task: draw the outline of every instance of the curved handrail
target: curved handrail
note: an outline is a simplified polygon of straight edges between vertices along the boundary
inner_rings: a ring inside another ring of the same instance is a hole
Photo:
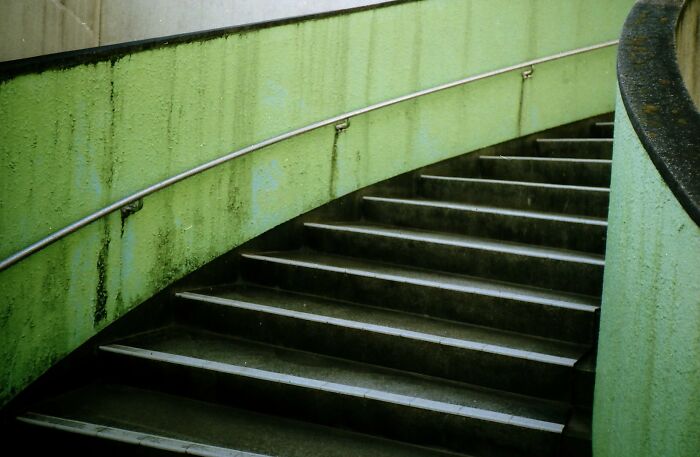
[[[618,52],[618,82],[623,103],[635,132],[658,171],[676,198],[696,224],[700,225],[700,113],[694,103],[682,77],[676,52],[676,31],[685,7],[690,0],[639,0],[632,9],[624,25]]]
[[[613,40],[532,60],[465,78],[391,99],[338,115],[268,139],[235,151],[159,182],[119,200],[55,232],[8,257],[0,262],[0,272],[82,228],[145,197],[179,182],[237,158],[297,136],[317,129],[346,121],[354,117],[410,100],[513,71],[530,68],[540,64],[617,45],[619,40]]]

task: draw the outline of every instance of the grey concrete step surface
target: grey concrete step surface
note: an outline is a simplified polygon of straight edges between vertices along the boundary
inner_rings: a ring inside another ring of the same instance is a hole
[[[474,204],[484,204],[506,208],[541,211],[575,215],[585,215],[606,218],[608,210],[609,189],[600,187],[591,187],[503,180],[446,176],[422,175],[419,180],[419,194],[426,199],[450,201]]]
[[[303,422],[267,415],[179,396],[116,384],[95,383],[42,403],[18,419],[26,428],[23,452],[42,451],[58,452],[62,450],[74,455],[124,456],[141,455],[191,455],[211,457],[302,457],[314,456],[345,457],[352,455],[386,457],[449,457],[455,454]],[[36,440],[38,433],[43,433],[44,440]]]
[[[612,159],[613,142],[612,138],[541,138],[536,140],[538,153],[539,157],[559,157],[589,159],[604,159],[608,160]]]
[[[533,156],[480,156],[478,166],[479,172],[477,177],[492,179],[546,183],[593,187],[609,187],[610,181],[611,160],[597,159],[565,158],[557,158]]]
[[[594,332],[599,302],[597,297],[539,288],[469,276],[428,270],[349,257],[302,251],[247,254],[243,258],[245,280],[265,286],[279,287],[288,290],[433,317],[565,341],[589,343]]]
[[[226,333],[258,341],[399,369],[526,395],[557,400],[569,400],[572,393],[569,385],[576,363],[589,350],[589,346],[539,338],[527,335],[443,320],[377,307],[372,307],[271,289],[247,286],[227,286],[211,290],[179,293],[181,321],[217,332]],[[522,383],[521,379],[531,379],[529,383]]]
[[[518,452],[547,453],[561,437],[570,411],[568,405],[488,390],[468,385],[291,349],[179,327],[174,327],[148,335],[102,347],[112,380],[146,389],[158,388],[171,394],[182,395],[264,413],[292,417],[314,423],[332,423],[343,428],[425,446],[451,449],[460,452],[472,452],[498,447]]]
[[[604,253],[607,228],[606,219],[587,216],[577,216],[539,211],[504,208],[496,206],[480,205],[414,198],[390,198],[378,196],[366,196],[363,200],[363,212],[367,220],[384,224],[447,232],[573,250],[597,253]]]
[[[389,457],[589,457],[595,359],[606,238],[613,126],[601,117],[488,148],[418,170],[367,189],[270,232],[172,287],[164,299],[167,310],[161,321],[115,338],[113,332],[88,348],[91,364],[72,388],[37,401],[13,423],[14,438],[29,455],[47,453],[98,455],[185,455],[255,457]],[[335,223],[328,214],[341,215]]]
[[[601,292],[603,275],[604,259],[602,255],[503,241],[458,234],[382,225],[351,221],[335,223],[305,223],[305,240],[308,245],[322,252],[350,256],[359,256],[369,259],[474,276],[551,289],[598,296]]]

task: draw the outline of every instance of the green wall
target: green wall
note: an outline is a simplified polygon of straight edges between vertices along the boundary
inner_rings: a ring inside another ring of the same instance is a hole
[[[469,75],[616,38],[632,0],[462,0],[424,0],[351,14],[234,33],[218,38],[137,52],[114,60],[16,77],[0,84],[0,258],[107,204],[178,172],[260,140],[359,107]],[[279,224],[349,192],[418,167],[525,134],[613,110],[615,48],[611,48],[536,67],[534,77],[524,82],[517,72],[423,98],[354,119],[349,129],[337,137],[331,126],[240,159],[147,198],[143,210],[124,221],[116,213],[0,274],[0,406],[52,365],[118,317],[190,271]]]
[[[619,98],[617,107],[606,261],[595,395],[593,440],[595,457],[695,457],[700,455],[700,321],[700,228],[691,220],[662,179],[636,135]]]

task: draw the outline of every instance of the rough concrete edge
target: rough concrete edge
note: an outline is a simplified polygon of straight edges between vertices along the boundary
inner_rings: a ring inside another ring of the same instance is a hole
[[[106,61],[114,61],[126,55],[140,52],[151,49],[193,42],[200,42],[224,37],[230,35],[262,30],[268,28],[324,19],[361,12],[368,10],[376,10],[408,3],[418,2],[423,0],[390,0],[383,3],[359,6],[320,13],[311,14],[227,27],[135,41],[32,57],[8,61],[0,62],[0,83],[24,74],[37,73],[54,69],[66,69],[80,65],[96,63]]]
[[[618,82],[624,106],[636,133],[655,166],[675,196],[694,222],[700,226],[700,114],[687,89],[680,71],[676,53],[676,30],[686,3],[693,0],[640,0],[633,8],[624,25],[618,52]]]

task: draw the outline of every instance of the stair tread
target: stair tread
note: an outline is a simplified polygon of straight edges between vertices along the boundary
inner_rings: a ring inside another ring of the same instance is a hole
[[[590,159],[578,158],[556,157],[526,156],[504,156],[500,155],[498,156],[480,156],[479,160],[493,160],[516,161],[531,161],[554,162],[587,163],[612,164],[612,159]]]
[[[534,302],[546,305],[565,307],[578,310],[595,311],[599,306],[600,300],[596,297],[533,287],[494,280],[431,270],[427,270],[401,265],[389,264],[355,258],[305,251],[281,251],[277,252],[242,254],[247,258],[254,258],[281,263],[336,271],[344,273],[383,278],[389,280],[409,282],[427,286],[515,299]]]
[[[337,230],[381,236],[385,237],[400,238],[447,245],[457,247],[478,249],[541,258],[548,258],[566,261],[584,263],[603,266],[605,262],[603,255],[516,242],[465,235],[448,232],[438,232],[412,228],[353,221],[354,222],[314,222],[305,223],[305,226],[330,230]]]
[[[242,339],[223,336],[184,327],[172,327],[165,330],[105,347],[105,350],[180,364],[204,365],[207,369],[329,392],[334,392],[396,404],[434,410],[484,420],[513,424],[523,427],[560,433],[567,419],[568,411],[567,405],[495,391],[441,379],[418,375],[347,360]]]
[[[580,357],[586,353],[587,348],[581,345],[536,337],[467,324],[439,319],[382,308],[359,305],[324,298],[253,286],[229,285],[201,291],[185,292],[178,294],[182,298],[212,302],[227,306],[234,306],[269,313],[273,313],[345,327],[357,328],[389,335],[420,340],[464,349],[485,351],[508,356],[565,366],[574,366]]]
[[[536,141],[540,143],[555,142],[560,142],[583,143],[589,142],[598,143],[613,143],[613,139],[605,138],[587,137],[589,138],[573,137],[563,137],[561,138],[538,138]]]
[[[318,455],[343,457],[350,455],[438,457],[454,454],[318,425],[251,412],[171,395],[118,385],[94,384],[44,402],[19,420],[48,427],[51,422],[65,430],[88,435],[90,431],[101,431],[100,436],[120,435],[133,439],[142,434],[166,439],[162,444],[178,444],[174,440],[195,445],[188,453],[199,450],[201,455],[227,455],[238,457],[271,456],[300,457]],[[196,444],[210,447],[207,454],[196,448]],[[148,440],[140,444],[149,447]]]
[[[421,206],[475,212],[498,214],[510,216],[563,222],[603,226],[607,226],[607,222],[605,218],[586,216],[576,216],[572,215],[529,210],[521,210],[485,205],[478,205],[452,202],[440,200],[433,200],[417,198],[399,198],[372,196],[364,196],[364,200],[376,201],[380,202]]]
[[[609,188],[605,187],[583,186],[576,185],[556,184],[526,181],[505,180],[486,178],[461,177],[457,176],[449,176],[429,175],[426,174],[419,176],[423,179],[478,183],[498,185],[504,185],[551,189],[566,190],[609,193]]]

